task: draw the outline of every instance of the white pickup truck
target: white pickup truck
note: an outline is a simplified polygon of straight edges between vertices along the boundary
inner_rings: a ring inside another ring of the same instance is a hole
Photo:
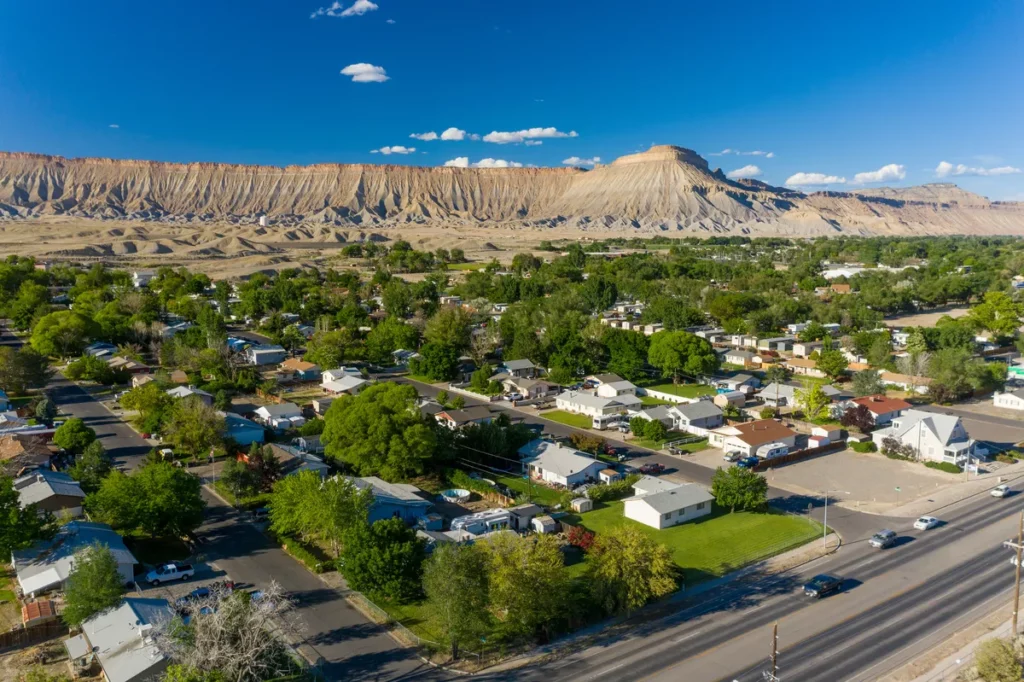
[[[160,566],[146,575],[146,582],[152,585],[155,585],[176,580],[186,580],[194,576],[194,567],[190,564],[171,563]]]

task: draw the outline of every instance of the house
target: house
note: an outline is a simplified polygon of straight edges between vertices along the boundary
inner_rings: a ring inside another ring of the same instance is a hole
[[[904,411],[911,409],[912,405],[904,400],[893,398],[892,399],[880,394],[861,397],[846,401],[843,407],[850,409],[860,406],[866,407],[872,415],[875,426],[883,426],[888,424],[895,418],[900,416]]]
[[[768,419],[720,427],[709,432],[709,444],[728,452],[738,451],[744,456],[753,456],[762,445],[779,442],[784,444],[791,448],[795,448],[797,433],[780,422]]]
[[[506,373],[512,377],[523,378],[536,378],[539,369],[528,359],[517,359],[503,362],[499,367],[499,371]]]
[[[151,372],[151,368],[145,364],[129,358],[125,358],[121,356],[116,356],[107,360],[107,364],[112,370],[126,373],[134,375],[147,374]]]
[[[626,380],[621,380],[606,383],[602,383],[597,387],[595,392],[597,396],[604,398],[615,398],[619,396],[628,395],[635,396],[637,387],[633,383]]]
[[[292,402],[262,406],[256,410],[255,414],[260,422],[276,430],[286,430],[290,428],[301,426],[306,421],[300,408]]]
[[[791,323],[787,325],[787,331],[791,334],[798,334],[804,331],[810,324],[810,322],[806,322],[804,323]]]
[[[161,679],[171,660],[160,648],[152,637],[153,630],[170,622],[176,615],[166,599],[126,597],[116,609],[102,611],[86,620],[81,627],[82,632],[63,643],[75,668],[85,669],[91,666],[93,660],[98,661],[107,682],[141,682],[148,680]]]
[[[833,294],[843,295],[850,294],[852,290],[850,284],[844,284],[838,283],[836,284],[831,284],[830,289]]]
[[[272,443],[269,447],[279,462],[282,475],[287,476],[298,474],[305,471],[311,471],[315,473],[322,479],[327,478],[330,468],[321,457],[300,450],[294,447]],[[248,462],[248,453],[239,453],[238,460]]]
[[[362,374],[359,369],[352,367],[340,367],[340,368],[323,371],[321,377],[322,384],[333,381],[338,381],[345,377],[362,378]]]
[[[508,377],[502,381],[502,385],[506,393],[518,393],[526,399],[537,399],[547,397],[558,390],[558,385],[539,379]]]
[[[49,466],[51,451],[36,438],[31,437],[26,433],[0,433],[0,465],[6,473],[15,474],[24,469],[32,469]]]
[[[733,391],[743,390],[745,386],[750,387],[751,390],[758,388],[761,384],[760,380],[757,376],[747,373],[736,373],[734,375],[722,378],[716,378],[715,383],[719,386],[728,390]]]
[[[293,443],[297,448],[303,452],[313,454],[321,454],[325,451],[325,447],[319,435],[312,435],[310,436],[302,436],[294,440]]]
[[[711,401],[701,400],[694,403],[675,405],[668,410],[672,420],[672,429],[702,436],[709,430],[720,427],[724,421],[722,409]]]
[[[816,341],[814,342],[805,342],[795,343],[793,346],[793,355],[797,358],[808,358],[813,352],[821,352],[825,345],[821,342]]]
[[[613,373],[602,373],[604,374],[590,375],[585,378],[585,382],[591,383],[596,387],[606,383],[611,383],[625,381],[622,377]]]
[[[712,401],[713,405],[719,408],[724,409],[731,405],[740,408],[746,404],[747,396],[744,392],[737,390],[731,390],[715,395]]]
[[[959,417],[911,409],[892,420],[891,426],[872,432],[872,440],[881,449],[887,439],[894,439],[913,448],[922,460],[951,463],[961,465],[966,463],[968,458],[975,454],[975,441],[969,437]]]
[[[0,411],[8,411],[13,409],[12,403],[10,401],[6,392],[2,389],[0,389]]]
[[[796,339],[792,336],[783,336],[761,339],[758,340],[756,345],[759,350],[787,351],[792,350],[793,343]]]
[[[816,361],[806,358],[791,358],[784,363],[787,368],[795,375],[800,375],[818,378],[826,378],[827,376],[822,370],[818,369]]]
[[[702,486],[693,483],[683,484],[671,484],[665,480],[666,485],[659,490],[652,490],[639,493],[624,500],[624,516],[656,529],[668,528],[710,514],[712,509],[713,496]]]
[[[142,288],[147,287],[150,282],[156,277],[156,272],[152,270],[135,270],[132,276],[133,286],[136,288]]]
[[[318,416],[323,417],[335,400],[332,398],[319,398],[312,401],[312,406],[314,413]]]
[[[453,430],[462,428],[471,424],[482,424],[489,423],[493,420],[494,416],[486,405],[477,405],[458,410],[454,409],[443,410],[434,415],[435,419],[440,423]]]
[[[207,392],[190,385],[188,386],[178,386],[166,391],[167,395],[175,399],[182,399],[190,397],[196,397],[202,402],[207,405],[213,405],[213,395]]]
[[[192,322],[184,321],[179,323],[165,327],[161,333],[161,336],[165,339],[169,339],[180,333],[188,330],[195,326]]]
[[[94,357],[104,357],[113,356],[118,347],[113,344],[105,342],[95,342],[84,348],[83,355]]]
[[[674,428],[674,419],[672,411],[672,405],[655,405],[657,406],[648,407],[631,416],[653,421],[659,421],[668,429]]]
[[[411,359],[419,357],[417,352],[404,349],[399,349],[392,352],[392,356],[395,366],[400,367],[406,367]]]
[[[643,402],[633,394],[625,394],[612,398],[600,397],[587,392],[571,391],[566,391],[556,396],[556,408],[570,412],[590,416],[598,420],[608,416],[622,414],[631,409],[639,409]]]
[[[775,408],[788,406],[793,407],[797,402],[795,395],[797,391],[806,390],[804,386],[797,382],[788,382],[786,383],[772,383],[765,387],[759,392],[757,397],[764,405]],[[819,386],[833,403],[852,395],[827,384]]]
[[[362,378],[348,375],[335,380],[322,382],[322,387],[325,392],[334,395],[342,394],[357,395],[372,382]]]
[[[169,379],[171,383],[180,384],[186,384],[190,381],[187,373],[180,369],[172,370],[169,375]]]
[[[926,394],[932,379],[925,377],[917,377],[884,371],[879,374],[881,379],[885,384],[896,386],[906,391],[911,391],[918,394]]]
[[[752,364],[755,357],[757,357],[755,353],[746,350],[738,349],[735,349],[726,351],[723,358],[725,363],[743,367],[747,367]]]
[[[491,509],[451,519],[451,531],[462,531],[469,535],[469,540],[491,533],[508,529],[511,523],[511,514],[509,509]]]
[[[510,513],[510,522],[509,527],[514,530],[521,532],[529,530],[532,519],[542,514],[543,510],[538,506],[531,503],[514,506],[508,509]]]
[[[523,466],[532,478],[572,488],[589,480],[597,480],[599,472],[608,465],[577,450],[544,439],[537,439],[519,448]]]
[[[319,379],[321,374],[321,370],[319,366],[298,358],[290,358],[280,363],[279,370],[282,374],[296,381],[315,381]]]
[[[369,523],[382,519],[401,518],[407,523],[412,524],[418,519],[425,516],[432,505],[430,501],[421,496],[422,491],[412,484],[390,483],[374,476],[350,479],[357,489],[364,490],[370,490],[374,499],[369,514]],[[452,528],[456,526],[453,521]]]
[[[993,397],[993,402],[995,407],[1018,410],[1024,410],[1024,389],[1018,389],[1014,391],[1002,393],[995,393]]]
[[[282,363],[288,356],[287,351],[280,345],[257,344],[248,347],[245,351],[245,357],[248,364],[256,366],[274,365]]]
[[[30,548],[13,552],[13,563],[19,585],[25,595],[36,595],[62,588],[72,569],[75,553],[97,542],[108,547],[114,556],[120,576],[126,584],[132,581],[136,559],[125,546],[121,537],[106,524],[77,521],[72,521],[61,528],[52,540],[38,542]]]
[[[254,443],[264,443],[266,435],[265,429],[262,425],[233,413],[227,412],[218,412],[225,419],[225,438],[230,438],[240,447],[246,447]]]
[[[19,505],[23,508],[34,503],[41,512],[50,512],[56,515],[68,514],[73,517],[81,516],[83,512],[82,507],[85,495],[79,483],[66,474],[41,468],[29,472],[13,481],[13,486],[19,496]]]
[[[136,388],[143,386],[148,383],[155,380],[155,377],[151,374],[134,374],[131,379],[131,387]]]

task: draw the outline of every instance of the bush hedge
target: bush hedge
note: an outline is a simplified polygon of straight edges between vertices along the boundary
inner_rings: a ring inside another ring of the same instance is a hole
[[[334,562],[330,560],[324,560],[319,558],[296,538],[288,536],[276,536],[275,539],[285,552],[301,562],[312,572],[318,574],[335,570]]]
[[[925,463],[926,467],[942,471],[947,473],[956,474],[962,473],[962,470],[955,464],[948,462],[934,462],[930,461]]]
[[[587,490],[587,495],[593,502],[602,502],[619,499],[628,496],[632,494],[632,487],[640,478],[640,474],[630,474],[623,479],[604,485],[592,487]]]
[[[875,443],[871,441],[864,441],[866,442],[854,443],[850,443],[849,445],[852,450],[859,453],[877,452],[877,447]]]
[[[464,489],[483,494],[498,492],[495,488],[486,482],[470,477],[466,472],[456,469],[452,469],[447,472],[446,478],[452,487],[457,488]]]

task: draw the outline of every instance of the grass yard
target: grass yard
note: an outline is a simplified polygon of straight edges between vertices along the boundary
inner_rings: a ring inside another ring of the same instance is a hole
[[[671,405],[676,404],[669,401],[660,399],[644,395],[645,396],[638,396],[641,401],[643,405],[653,406],[660,405]]]
[[[592,427],[593,423],[592,418],[588,416],[570,413],[563,410],[552,410],[552,411],[541,413],[540,416],[544,418],[576,428],[583,429],[588,429]]]
[[[668,548],[675,562],[684,570],[687,584],[691,585],[702,580],[721,576],[749,564],[788,551],[822,535],[822,526],[816,522],[803,518],[784,514],[739,512],[731,514],[717,509],[708,517],[663,530],[654,529],[623,516],[623,502],[618,501],[607,504],[600,504],[593,510],[577,517],[583,525],[599,535],[619,526],[632,525]]]
[[[690,453],[697,452],[708,448],[708,443],[707,439],[701,439],[701,440],[689,443],[681,444],[677,444],[675,447],[680,450]]]
[[[561,496],[561,492],[535,482],[530,481],[521,477],[507,476],[495,476],[494,480],[515,492],[528,497],[532,501],[543,506],[553,506],[559,503]]]
[[[482,269],[486,267],[488,263],[478,262],[465,262],[461,263],[451,263],[447,264],[447,270],[456,270],[469,271]]]
[[[666,383],[646,386],[644,388],[669,394],[689,399],[693,399],[708,395],[713,396],[717,393],[714,387],[702,384],[674,384],[670,382]]]
[[[387,602],[377,604],[386,611],[391,618],[400,623],[421,638],[438,643],[442,641],[441,635],[435,624],[430,621],[425,601],[398,604]]]

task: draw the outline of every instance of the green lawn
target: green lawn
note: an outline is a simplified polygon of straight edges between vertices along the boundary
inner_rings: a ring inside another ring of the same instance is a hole
[[[429,619],[425,601],[402,604],[398,604],[387,602],[377,604],[387,612],[389,616],[403,625],[419,637],[438,643],[442,642],[441,635],[436,626]]]
[[[488,263],[478,262],[464,262],[462,263],[450,263],[446,265],[449,270],[478,270],[486,267]]]
[[[716,395],[716,388],[702,384],[681,384],[677,385],[670,382],[661,384],[645,386],[644,388],[669,394],[685,398],[692,399],[707,395]]]
[[[652,397],[644,395],[646,396],[638,396],[640,399],[643,405],[647,405],[652,406],[668,404],[670,405],[675,404],[673,402]]]
[[[812,520],[784,514],[739,512],[731,514],[716,509],[711,516],[664,530],[657,530],[624,517],[622,501],[600,504],[593,510],[577,517],[584,526],[598,534],[623,525],[632,525],[668,548],[675,562],[684,570],[687,584],[691,585],[702,580],[723,575],[756,561],[782,553],[821,536],[822,526]]]
[[[498,476],[493,479],[517,493],[528,497],[531,501],[544,506],[553,506],[559,503],[561,496],[560,492],[536,482],[532,482],[521,477],[507,476]]]
[[[591,417],[584,415],[570,413],[563,410],[555,410],[547,412],[541,413],[541,417],[573,427],[583,429],[588,429],[592,427],[593,422]]]
[[[689,443],[675,445],[675,447],[683,451],[691,453],[700,451],[708,448],[708,443],[707,439],[701,439],[701,440]]]

